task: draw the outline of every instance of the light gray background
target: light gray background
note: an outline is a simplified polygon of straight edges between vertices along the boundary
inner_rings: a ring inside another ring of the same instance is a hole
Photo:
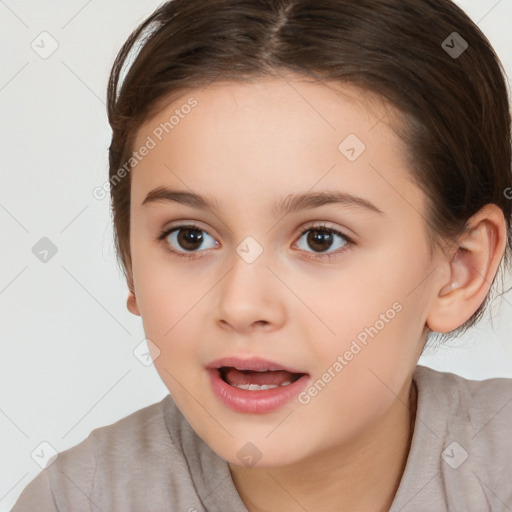
[[[94,428],[110,424],[135,410],[160,400],[168,392],[152,366],[144,366],[132,352],[145,339],[140,319],[126,310],[127,289],[115,260],[108,198],[97,201],[91,191],[108,180],[107,155],[111,137],[105,110],[106,80],[117,51],[135,26],[161,3],[156,1],[115,0],[32,1],[0,1],[0,39],[2,51],[0,73],[1,159],[0,220],[1,226],[0,295],[1,353],[0,458],[1,464],[0,511],[9,511],[23,488],[42,469],[30,453],[45,450],[45,441],[60,452],[82,441]],[[499,376],[512,377],[512,293],[496,303],[494,329],[487,321],[434,354],[423,354],[419,364],[477,379]],[[508,75],[512,77],[512,0],[466,0],[458,2],[489,38],[503,62]],[[58,44],[57,50],[44,60],[30,46],[46,30]],[[59,251],[44,264],[31,251],[42,237],[48,237]]]

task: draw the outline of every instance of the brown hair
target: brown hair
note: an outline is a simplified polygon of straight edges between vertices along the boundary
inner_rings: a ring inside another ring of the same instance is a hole
[[[127,279],[131,274],[131,260],[129,247],[130,173],[119,180],[119,170],[129,162],[137,129],[155,114],[158,108],[190,89],[222,81],[244,82],[261,77],[275,77],[286,71],[323,81],[354,85],[385,100],[401,114],[402,126],[398,130],[407,147],[412,177],[425,193],[428,201],[427,232],[431,246],[456,237],[462,233],[468,219],[486,204],[493,203],[501,207],[507,222],[508,245],[502,263],[508,269],[512,248],[512,227],[511,117],[503,67],[489,41],[465,13],[450,0],[240,0],[171,0],[160,7],[134,30],[122,47],[114,62],[108,85],[108,118],[113,132],[109,153],[109,174],[117,256]],[[489,293],[481,306],[457,332],[464,331],[481,317],[489,298]],[[125,63],[139,45],[130,67]],[[124,65],[129,68],[120,86]]]

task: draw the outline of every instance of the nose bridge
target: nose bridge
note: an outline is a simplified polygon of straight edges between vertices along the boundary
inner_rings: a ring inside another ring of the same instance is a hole
[[[232,255],[231,262],[231,269],[226,277],[227,282],[227,286],[232,287],[238,292],[242,293],[252,291],[243,289],[244,286],[250,287],[258,283],[263,284],[268,288],[268,276],[265,274],[270,274],[267,268],[268,263],[267,258],[268,252],[264,249],[263,245],[258,242],[254,236],[250,235],[242,240],[234,249],[235,254]]]
[[[248,236],[234,248],[235,252],[230,261],[230,269],[222,281],[218,302],[219,308],[218,312],[219,318],[237,328],[244,328],[255,322],[275,323],[280,309],[276,304],[277,296],[273,281],[274,277],[267,267],[268,263],[267,252],[259,242],[252,236]]]

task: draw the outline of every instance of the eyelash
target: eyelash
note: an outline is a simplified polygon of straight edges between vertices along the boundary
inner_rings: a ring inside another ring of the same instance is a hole
[[[344,239],[347,243],[340,249],[331,253],[320,254],[315,256],[306,256],[306,258],[313,260],[321,260],[325,259],[329,260],[337,255],[350,249],[354,244],[353,240],[346,235],[332,228],[320,224],[311,226],[301,232],[299,236],[299,239],[306,233],[310,231],[319,231],[337,235]],[[158,235],[157,240],[161,242],[164,242],[165,238],[175,231],[184,230],[188,229],[203,232],[211,236],[207,231],[194,224],[187,224],[173,227],[163,231]],[[171,249],[167,243],[163,243],[166,250],[174,256],[188,260],[192,260],[198,257],[198,252],[183,253]]]

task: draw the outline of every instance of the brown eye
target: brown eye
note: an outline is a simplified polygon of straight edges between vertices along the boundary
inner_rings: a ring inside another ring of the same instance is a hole
[[[315,230],[310,230],[307,239],[307,244],[316,252],[321,252],[329,249],[333,242],[333,234],[329,232],[325,231]]]
[[[302,232],[302,233],[298,243],[300,249],[309,252],[308,248],[312,249],[314,253],[320,253],[320,255],[334,246],[335,250],[330,253],[327,253],[327,255],[337,252],[352,241],[348,237],[333,229],[323,226],[314,226]],[[299,242],[303,238],[305,238],[305,242],[301,247]]]
[[[181,248],[186,249],[184,250],[192,251],[199,248],[203,241],[203,236],[201,230],[187,228],[185,229],[180,229],[176,232],[178,233],[176,239]]]
[[[218,246],[218,242],[213,239],[207,232],[194,225],[187,226],[177,226],[163,232],[157,239],[164,241],[169,251],[170,251],[178,255],[186,255],[187,251],[191,253],[191,255],[197,252],[203,252],[198,249],[206,249]],[[210,247],[206,246],[208,239],[211,239],[210,243]]]

